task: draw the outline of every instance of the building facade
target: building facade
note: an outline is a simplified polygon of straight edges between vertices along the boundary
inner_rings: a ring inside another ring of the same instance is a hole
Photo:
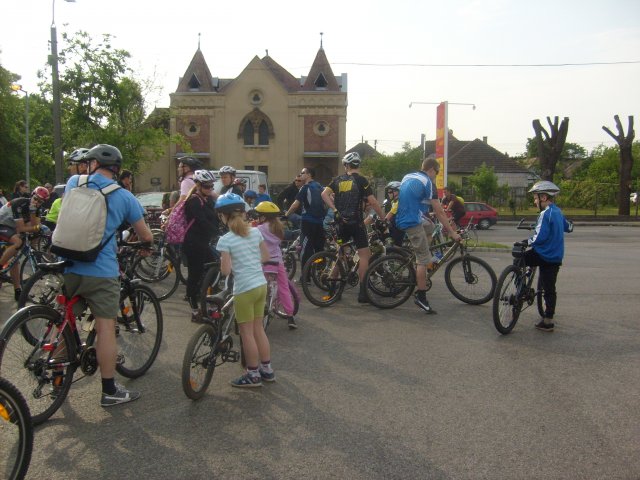
[[[217,169],[224,165],[231,165],[237,169],[260,170],[267,173],[270,185],[289,184],[303,166],[315,167],[317,180],[325,184],[338,173],[340,157],[345,153],[347,101],[347,74],[335,77],[321,45],[307,77],[296,78],[269,56],[253,58],[243,71],[234,79],[221,79],[212,75],[199,47],[175,90],[170,96],[169,131],[172,135],[180,134],[191,147],[188,154],[202,159],[208,169]],[[159,159],[137,177],[139,189],[171,190],[177,188],[176,159],[186,154],[188,150],[172,142],[165,157]]]

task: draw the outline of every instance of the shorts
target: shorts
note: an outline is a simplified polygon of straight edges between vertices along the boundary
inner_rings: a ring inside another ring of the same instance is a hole
[[[266,301],[267,285],[265,284],[253,289],[234,295],[234,308],[236,317],[236,321],[238,324],[251,322],[258,318],[262,318],[264,315],[264,310]]]
[[[16,229],[12,227],[5,225],[0,225],[0,237],[4,237],[8,240],[17,233]]]
[[[115,319],[119,313],[120,293],[120,281],[119,277],[108,278],[87,276],[83,276],[72,273],[66,273],[64,276],[64,284],[66,295],[70,298],[76,295],[80,295],[85,300],[94,316],[100,318]],[[75,309],[73,313],[79,313]]]
[[[369,248],[368,239],[366,228],[362,223],[358,224],[351,224],[343,223],[339,225],[338,232],[339,237],[344,243],[352,239],[353,239],[356,249]]]
[[[405,231],[410,241],[416,256],[416,263],[422,265],[427,265],[431,259],[431,254],[429,248],[429,242],[428,237],[434,232],[435,226],[430,220],[424,220],[422,224],[406,229]]]

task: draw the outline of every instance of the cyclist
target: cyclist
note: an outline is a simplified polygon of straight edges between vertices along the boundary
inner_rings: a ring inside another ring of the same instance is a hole
[[[369,303],[366,294],[366,286],[363,281],[364,276],[368,267],[371,252],[369,248],[366,228],[364,224],[364,201],[373,209],[380,219],[384,218],[384,214],[366,178],[360,175],[359,170],[361,163],[361,158],[357,152],[352,152],[345,155],[341,161],[345,169],[345,174],[335,177],[322,193],[322,198],[331,209],[336,210],[336,220],[339,226],[339,235],[343,242],[353,239],[359,256],[358,274],[360,279],[360,288],[358,296],[358,303]],[[334,198],[330,197],[333,192]]]
[[[272,201],[270,195],[266,193],[267,188],[266,184],[259,184],[258,187],[257,197],[255,203],[256,206],[263,201]]]
[[[326,210],[325,203],[322,197],[323,188],[315,179],[315,172],[313,168],[306,167],[301,170],[300,176],[304,183],[292,204],[286,212],[287,217],[297,211],[300,206],[302,206],[301,226],[301,250],[300,254],[301,266],[304,266],[309,258],[314,254],[323,250],[325,242],[325,234],[323,226],[323,222],[326,215]]]
[[[246,190],[243,196],[245,201],[249,208],[250,209],[255,208],[256,204],[257,193],[253,190]]]
[[[446,215],[436,195],[434,182],[441,167],[433,155],[423,159],[420,171],[406,175],[402,180],[399,192],[398,211],[396,217],[396,226],[407,234],[415,253],[416,259],[416,276],[417,290],[414,296],[414,303],[428,314],[433,314],[437,313],[430,305],[426,297],[426,268],[431,259],[429,247],[431,235],[436,227],[426,216],[430,205],[439,221],[451,232],[452,238],[456,241],[460,241],[460,236],[450,224]]]
[[[464,205],[458,196],[456,196],[454,192],[449,186],[444,188],[444,196],[442,201],[442,205],[445,206],[445,211],[451,213],[454,222],[457,228],[461,228],[459,221],[466,213]]]
[[[215,257],[209,245],[210,241],[218,232],[219,222],[210,193],[213,188],[215,179],[212,173],[206,170],[195,170],[193,177],[196,185],[195,189],[185,204],[185,218],[188,224],[193,221],[184,238],[183,249],[187,259],[188,274],[187,287],[187,297],[192,309],[191,321],[199,323],[202,319],[199,309],[199,294],[200,286],[204,272],[204,265],[214,261]]]
[[[290,184],[279,194],[275,203],[280,207],[282,211],[287,211],[295,200],[298,193],[304,182],[303,181],[299,173]],[[287,215],[288,221],[292,224],[294,228],[300,228],[302,206],[300,205],[296,211],[290,215]]]
[[[29,186],[25,180],[20,180],[15,183],[14,190],[12,194],[11,199],[24,198],[29,198]]]
[[[246,179],[239,178],[235,178],[233,182],[233,185],[239,189],[241,193],[239,194],[244,195],[245,192],[247,187],[247,183]]]
[[[140,396],[139,392],[130,391],[115,382],[114,377],[117,356],[116,335],[116,319],[119,309],[120,284],[118,263],[116,256],[116,229],[125,221],[132,225],[139,239],[144,242],[152,242],[153,236],[143,217],[144,211],[137,199],[128,190],[120,188],[109,194],[107,218],[103,240],[106,244],[93,262],[74,261],[72,265],[66,268],[64,276],[65,291],[69,298],[80,294],[87,303],[96,321],[97,342],[96,352],[102,380],[101,406],[107,407],[136,400]],[[88,171],[90,178],[89,188],[103,188],[115,182],[123,160],[120,152],[115,146],[100,144],[92,148],[84,155],[83,160],[88,162]],[[79,175],[73,175],[66,185],[65,194],[78,185]],[[66,207],[63,201],[62,210]]]
[[[270,345],[262,324],[267,290],[266,281],[261,265],[270,259],[267,247],[259,230],[249,226],[245,219],[245,203],[241,197],[233,193],[227,193],[219,197],[215,207],[222,220],[229,228],[229,232],[219,239],[217,248],[221,255],[221,273],[226,276],[233,272],[234,277],[233,288],[235,313],[240,332],[247,368],[246,373],[230,382],[233,387],[260,387],[263,381],[275,381],[275,376],[270,359]]]
[[[55,186],[53,190],[57,194],[57,198],[53,202],[42,223],[48,227],[51,231],[55,230],[63,196],[64,194],[65,184],[61,184]]]
[[[32,233],[39,232],[42,227],[40,220],[42,213],[42,205],[49,197],[49,191],[44,186],[39,186],[34,189],[30,198],[26,198],[22,197],[13,199],[8,203],[0,208],[0,237],[4,240],[10,243],[0,258],[0,266],[7,264],[20,250],[22,246],[22,239],[20,234],[25,233]],[[20,298],[21,289],[19,267],[19,262],[15,262],[10,271],[11,280],[14,286],[14,297],[16,301]]]
[[[242,197],[243,196],[243,192],[238,185],[235,184],[236,174],[236,169],[231,166],[222,166],[219,171],[220,177],[222,184],[220,194],[224,194],[230,191]]]
[[[550,332],[555,328],[552,320],[554,316],[557,297],[556,290],[556,280],[564,255],[564,233],[572,232],[574,226],[566,220],[561,211],[554,202],[555,197],[561,189],[552,182],[544,180],[535,183],[528,192],[534,194],[534,202],[540,211],[534,233],[527,241],[530,248],[525,253],[525,261],[527,265],[539,267],[542,286],[544,290],[545,310],[544,316],[535,326],[538,330]]]
[[[70,175],[82,175],[87,174],[88,168],[88,162],[83,159],[84,155],[90,150],[86,148],[78,148],[71,153],[67,159],[68,165],[68,170]]]
[[[284,226],[278,217],[283,215],[277,205],[269,201],[263,201],[257,206],[255,210],[258,217],[258,228],[262,234],[270,256],[270,260],[279,262],[277,266],[265,265],[263,269],[265,273],[274,273],[277,275],[278,299],[284,310],[289,316],[287,320],[289,329],[296,329],[297,325],[293,316],[293,301],[289,289],[289,285],[287,273],[282,256],[281,243],[285,235],[285,231]]]
[[[398,209],[398,197],[401,183],[397,181],[390,181],[385,188],[387,195],[387,200],[389,200],[390,207],[386,214],[385,219],[389,226],[389,233],[395,246],[402,246],[405,234],[404,231],[397,228],[395,219]]]

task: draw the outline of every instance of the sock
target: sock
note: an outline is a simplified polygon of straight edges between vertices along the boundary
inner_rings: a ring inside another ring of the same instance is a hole
[[[265,372],[266,373],[272,373],[273,371],[273,369],[270,360],[267,360],[269,361],[261,362],[261,370]]]
[[[117,390],[115,386],[115,382],[114,378],[102,378],[102,392],[110,395],[116,393]]]
[[[259,371],[257,366],[253,367],[251,367],[247,366],[247,374],[251,377],[259,377],[260,375]]]

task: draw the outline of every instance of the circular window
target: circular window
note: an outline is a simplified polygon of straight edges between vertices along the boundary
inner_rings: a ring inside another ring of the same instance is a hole
[[[259,105],[262,104],[263,100],[263,96],[262,92],[258,90],[255,90],[250,93],[249,97],[251,104],[255,105]]]
[[[184,131],[185,135],[191,137],[195,136],[199,133],[200,129],[200,128],[197,124],[193,122],[190,122],[185,125]]]
[[[315,134],[319,136],[324,136],[328,134],[330,130],[330,128],[329,124],[325,121],[319,121],[314,124],[314,125],[313,129]]]

